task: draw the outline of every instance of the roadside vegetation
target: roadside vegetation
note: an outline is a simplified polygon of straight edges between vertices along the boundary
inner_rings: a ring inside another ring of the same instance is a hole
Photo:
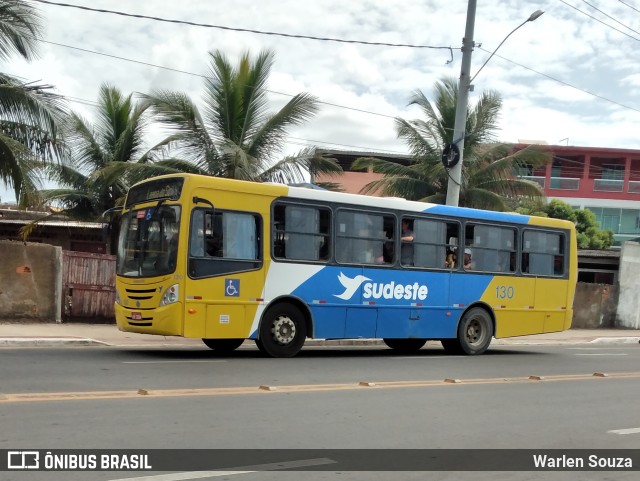
[[[246,51],[234,65],[219,49],[209,53],[209,75],[204,82],[202,100],[197,101],[180,92],[160,90],[135,97],[106,82],[100,87],[94,123],[71,111],[63,97],[55,94],[51,85],[30,83],[0,72],[0,181],[13,190],[20,207],[43,207],[79,220],[104,220],[106,212],[115,211],[123,202],[128,188],[138,181],[161,174],[184,172],[262,182],[298,183],[317,173],[339,174],[342,170],[335,159],[319,154],[315,148],[304,149],[292,155],[284,155],[288,129],[309,122],[319,110],[319,100],[307,93],[299,93],[277,111],[269,112],[266,88],[276,55],[270,51],[260,51],[255,57]],[[539,184],[518,178],[518,170],[546,164],[551,156],[535,146],[520,148],[498,141],[496,135],[502,100],[498,92],[485,90],[468,110],[464,143],[464,166],[460,194],[460,206],[502,211],[512,210],[573,220],[578,227],[580,248],[604,248],[613,244],[612,232],[600,230],[591,211],[576,211],[558,201],[547,203]],[[457,79],[445,78],[435,84],[433,100],[419,90],[413,92],[408,102],[419,109],[420,118],[413,120],[395,118],[396,135],[409,147],[409,162],[401,163],[370,157],[357,159],[352,168],[380,173],[384,177],[365,186],[361,193],[374,193],[444,204],[449,177],[441,162],[443,148],[452,142],[458,87]],[[28,61],[36,57],[43,21],[31,3],[19,0],[0,0],[0,61],[16,55]],[[164,139],[150,146],[149,131],[155,127],[163,131]],[[54,189],[42,189],[46,182],[57,184]],[[27,237],[35,223],[22,230]]]

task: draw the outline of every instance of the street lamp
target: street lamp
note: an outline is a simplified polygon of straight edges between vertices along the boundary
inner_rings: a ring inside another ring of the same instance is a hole
[[[540,10],[533,12],[528,18],[509,33],[487,59],[473,77],[469,78],[472,51],[475,45],[473,39],[476,5],[476,0],[469,0],[467,14],[465,33],[462,48],[463,53],[456,108],[453,138],[453,143],[445,148],[445,154],[443,154],[443,162],[446,168],[450,166],[446,200],[446,205],[458,206],[462,174],[463,153],[467,113],[468,95],[472,82],[496,52],[513,33],[527,23],[535,20],[541,16],[544,12]]]

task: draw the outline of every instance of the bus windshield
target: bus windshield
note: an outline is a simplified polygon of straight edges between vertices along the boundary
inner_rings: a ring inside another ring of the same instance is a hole
[[[174,205],[169,206],[163,205],[161,200],[157,206],[130,211],[124,215],[122,220],[117,253],[117,275],[129,277],[150,277],[164,275],[174,272],[176,265],[180,215],[180,206]]]

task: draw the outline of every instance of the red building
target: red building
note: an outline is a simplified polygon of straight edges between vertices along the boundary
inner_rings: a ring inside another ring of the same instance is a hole
[[[640,237],[640,150],[547,145],[542,147],[548,149],[553,157],[552,161],[544,167],[525,169],[520,172],[521,177],[540,183],[548,198],[558,198],[577,208],[589,209],[594,213],[602,228],[613,230],[616,244]],[[351,163],[358,157],[377,157],[400,162],[408,162],[406,157],[377,154],[366,152],[354,152],[331,150],[322,151],[336,158],[346,173],[338,178],[322,176],[315,177],[314,182],[339,182],[345,192],[358,193],[363,186],[382,176],[371,172],[351,171]]]

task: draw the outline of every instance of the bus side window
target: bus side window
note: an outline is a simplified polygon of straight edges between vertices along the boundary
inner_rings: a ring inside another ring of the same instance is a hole
[[[490,225],[479,225],[469,224],[466,226],[465,245],[465,251],[470,248],[471,256],[470,269],[480,271],[510,273],[515,272],[516,232],[513,228]]]
[[[273,216],[272,241],[273,245],[273,254],[275,258],[296,260],[319,261],[327,260],[329,255],[329,243],[330,211],[325,208],[287,204],[278,204],[274,207]]]
[[[525,230],[523,234],[523,244],[522,267],[523,273],[546,276],[563,276],[565,272],[564,234],[530,230]]]
[[[385,244],[394,238],[393,227],[395,220],[393,216],[370,212],[360,212],[344,209],[337,212],[336,219],[336,246],[335,253],[336,261],[340,263],[359,264],[371,265],[388,263],[387,259],[392,259],[393,253],[388,251],[385,256]]]
[[[188,272],[191,278],[201,278],[259,269],[261,265],[261,217],[257,214],[245,212],[196,209],[192,215],[192,222],[190,230]]]

